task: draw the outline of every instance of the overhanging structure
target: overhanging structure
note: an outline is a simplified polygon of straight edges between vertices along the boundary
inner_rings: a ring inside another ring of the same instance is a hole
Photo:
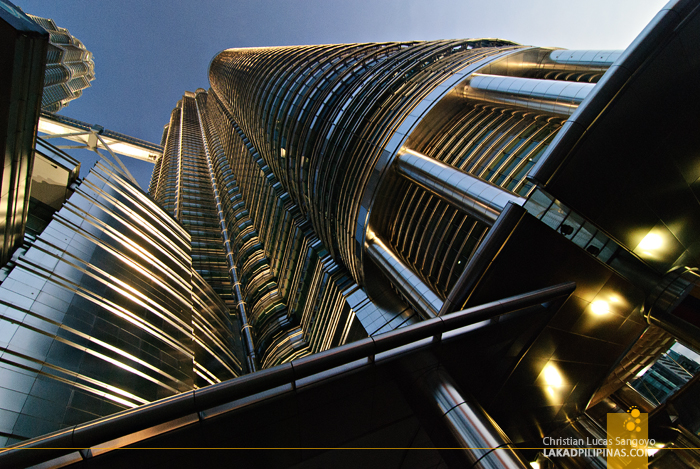
[[[75,148],[86,149],[94,151],[98,149],[110,151],[114,153],[144,161],[153,163],[162,156],[163,150],[162,146],[143,140],[106,129],[99,125],[93,125],[68,117],[47,112],[42,112],[39,120],[38,131],[42,134],[44,139],[55,138],[62,138],[81,144],[74,146],[59,146],[59,148]]]

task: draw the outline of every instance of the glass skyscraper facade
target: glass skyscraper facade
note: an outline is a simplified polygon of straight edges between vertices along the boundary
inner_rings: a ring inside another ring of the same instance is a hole
[[[90,86],[90,82],[95,79],[93,54],[88,51],[80,40],[73,36],[64,28],[57,26],[53,20],[32,15],[26,15],[49,33],[49,42],[46,59],[46,66],[42,99],[42,111],[51,112],[57,112],[67,106],[69,102],[80,97],[84,89]]]
[[[84,179],[37,237],[29,236],[16,259],[3,269],[0,287],[0,343],[2,347],[2,434],[11,441],[35,436],[237,376],[243,371],[239,342],[232,330],[227,306],[193,268],[189,234],[122,175],[99,163]]]
[[[269,467],[317,467],[342,462],[370,467],[526,467],[526,458],[558,468],[604,465],[599,456],[553,461],[536,454],[544,438],[600,438],[606,414],[637,407],[650,415],[650,436],[674,449],[659,454],[660,467],[697,463],[700,423],[693,406],[699,391],[697,375],[666,401],[649,402],[630,384],[676,340],[700,349],[700,254],[697,155],[700,99],[673,86],[653,87],[700,74],[687,52],[698,40],[700,11],[689,2],[672,2],[626,51],[570,50],[523,46],[500,38],[234,49],[221,51],[209,65],[209,90],[186,91],[169,116],[146,197],[110,163],[100,164],[83,180],[68,184],[72,194],[42,230],[34,228],[2,273],[2,370],[9,377],[0,397],[2,431],[10,444],[52,430],[60,430],[0,454],[0,460],[118,467],[134,460],[122,447],[286,448],[285,452],[236,451],[241,463]],[[213,452],[194,455],[158,453],[158,464],[221,464],[230,454]],[[661,360],[654,383],[664,383],[677,370]],[[339,448],[392,448],[379,456]],[[134,410],[88,422],[126,407]]]
[[[252,146],[247,146],[233,126],[226,126],[226,114],[218,101],[203,90],[183,96],[164,131],[164,156],[155,166],[150,188],[152,197],[178,219],[193,237],[193,266],[225,299],[238,320],[247,348],[250,369],[265,368],[338,345],[365,335],[356,315],[375,309],[344,269],[334,262],[298,209]]]
[[[546,49],[526,48],[504,40],[473,40],[224,50],[213,60],[209,71],[212,89],[186,93],[173,112],[163,134],[164,156],[155,166],[149,191],[156,201],[183,223],[194,238],[194,266],[237,311],[254,365],[265,368],[365,336],[386,332],[438,315],[469,260],[508,201],[521,205],[534,187],[526,178],[565,121],[619,53],[605,52],[576,53],[574,62]],[[484,82],[501,78],[500,87],[527,88],[511,103],[497,102],[498,89],[491,91]],[[485,190],[499,205],[481,210],[478,197],[459,192],[476,180],[475,194]],[[444,170],[444,181],[452,177],[453,187],[438,182]]]

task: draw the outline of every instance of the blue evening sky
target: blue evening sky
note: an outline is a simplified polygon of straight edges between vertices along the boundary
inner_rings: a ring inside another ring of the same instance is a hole
[[[493,37],[506,39],[528,45],[553,46],[571,49],[625,49],[665,4],[666,0],[596,0],[578,1],[556,0],[430,0],[259,0],[237,1],[209,0],[190,1],[136,0],[101,1],[87,0],[13,0],[25,12],[54,19],[58,26],[65,27],[95,55],[96,78],[82,96],[59,113],[157,143],[176,103],[186,90],[208,89],[207,70],[210,59],[221,50],[232,47]],[[143,188],[147,187],[153,165],[123,158]],[[87,174],[93,153],[82,150],[72,155],[84,159],[81,175]]]

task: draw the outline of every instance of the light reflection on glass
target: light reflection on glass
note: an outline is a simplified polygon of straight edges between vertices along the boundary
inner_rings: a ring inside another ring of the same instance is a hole
[[[649,233],[642,239],[637,248],[646,251],[651,251],[656,250],[662,247],[663,243],[663,239],[658,234],[654,233]]]
[[[598,315],[602,315],[609,314],[610,310],[608,302],[607,302],[603,300],[597,300],[592,303],[591,304],[591,309],[594,314]]]
[[[553,365],[549,364],[544,369],[544,379],[547,385],[554,387],[561,387],[563,384],[563,379],[561,375],[557,369]]]

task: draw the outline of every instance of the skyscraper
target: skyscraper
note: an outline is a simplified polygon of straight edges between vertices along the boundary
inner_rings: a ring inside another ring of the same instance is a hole
[[[81,96],[82,90],[90,86],[90,81],[95,80],[93,54],[88,51],[80,40],[70,34],[67,29],[57,26],[53,20],[32,15],[26,15],[49,33],[49,43],[47,52],[42,99],[42,111],[51,112],[57,112],[67,106],[69,102]]]
[[[232,49],[217,54],[209,68],[210,89],[184,93],[163,132],[163,156],[155,164],[149,195],[182,226],[158,211],[162,224],[192,239],[191,268],[221,296],[236,330],[248,375],[183,393],[110,418],[79,424],[0,455],[0,460],[33,462],[62,457],[60,464],[119,466],[132,461],[134,452],[111,451],[115,448],[204,446],[234,448],[287,448],[277,452],[238,451],[240,463],[270,467],[314,467],[338,463],[384,467],[523,467],[525,462],[516,446],[539,448],[543,437],[597,437],[605,415],[635,405],[650,413],[650,434],[679,451],[662,453],[666,461],[695,461],[692,449],[700,423],[691,409],[698,382],[693,378],[670,406],[656,408],[625,385],[676,338],[698,349],[700,333],[697,280],[700,259],[697,149],[700,145],[697,91],[677,86],[700,73],[691,53],[700,31],[698,5],[681,1],[669,5],[626,51],[572,51],[526,46],[496,39]],[[202,455],[158,454],[158,464],[220,463],[232,456],[212,451]],[[558,461],[566,467],[603,463],[593,457]],[[379,453],[342,451],[362,447],[395,449]]]
[[[228,307],[192,267],[190,235],[137,187],[116,161],[104,160],[80,180],[80,163],[37,134],[37,127],[54,135],[62,133],[98,152],[98,147],[146,159],[163,152],[160,146],[44,111],[38,127],[40,109],[56,111],[80,94],[94,76],[92,57],[80,42],[50,20],[26,15],[11,4],[0,2],[0,24],[4,39],[3,69],[2,138],[5,164],[2,173],[0,303],[0,442],[3,446],[92,419],[241,375],[245,368],[238,335],[233,333]]]
[[[203,90],[185,95],[174,111],[164,133],[164,157],[156,163],[150,191],[155,200],[173,214],[193,236],[194,266],[229,303],[237,315],[246,345],[251,370],[271,366],[335,346],[365,335],[355,314],[375,309],[345,271],[334,262],[296,206],[283,191],[261,159],[230,159],[232,147],[231,135],[222,134],[216,104]]]
[[[255,338],[270,331],[258,324],[257,284],[239,273],[248,260],[244,252],[255,252],[276,299],[282,320],[274,324],[280,332],[294,326],[307,341],[309,327],[319,320],[304,321],[281,288],[291,272],[274,264],[280,250],[288,235],[285,217],[294,212],[295,226],[307,225],[305,237],[313,237],[372,308],[364,313],[345,303],[369,337],[476,305],[573,279],[579,287],[512,364],[502,379],[480,368],[480,378],[503,383],[479,389],[478,398],[511,436],[532,441],[537,433],[551,431],[582,414],[590,397],[599,403],[626,383],[619,377],[644,366],[672,342],[673,304],[688,295],[696,262],[695,238],[678,231],[670,205],[654,207],[659,219],[621,218],[620,206],[637,213],[644,202],[614,195],[606,178],[590,175],[591,192],[582,188],[568,166],[578,165],[581,176],[594,154],[607,154],[599,137],[590,136],[594,150],[566,159],[580,123],[604,111],[629,75],[619,70],[649,70],[641,55],[670,53],[643,41],[628,51],[570,51],[520,46],[502,39],[235,49],[221,52],[210,64],[210,90],[186,94],[175,113],[190,99],[201,126],[183,139],[201,140],[219,213],[219,223],[226,225],[225,243],[239,307],[251,328],[248,348],[261,357],[284,348]],[[181,155],[156,167],[150,192],[177,216],[179,199],[186,203],[188,174]],[[668,179],[654,182],[657,192],[668,190],[674,169],[648,155],[657,167],[670,171]],[[632,90],[614,102],[616,109],[630,108]],[[449,368],[463,386],[469,381],[462,370]],[[261,363],[265,368],[304,354],[300,354]],[[628,178],[616,171],[617,186],[626,187]],[[158,198],[163,187],[171,187],[170,198]],[[580,195],[585,193],[599,201],[597,207]],[[509,417],[527,407],[523,420]],[[673,156],[680,161],[690,157],[680,151]],[[654,112],[667,112],[666,104],[658,104]],[[635,135],[634,125],[618,131]],[[619,165],[627,157],[609,157]],[[248,229],[252,238],[243,237],[241,227]],[[647,320],[663,327],[647,327]],[[678,188],[680,198],[688,188]]]
[[[2,1],[0,5],[0,24],[3,28],[6,54],[2,58],[2,82],[4,98],[0,114],[6,118],[2,122],[1,146],[3,150],[2,181],[0,185],[0,262],[3,266],[21,243],[28,210],[33,162],[32,154],[39,110],[56,112],[81,95],[84,88],[90,86],[90,81],[94,79],[94,64],[91,53],[86,50],[82,43],[63,28],[58,28],[52,20],[28,15],[11,3]],[[41,109],[34,106],[37,99],[41,100]]]
[[[508,202],[522,206],[535,187],[525,178],[546,150],[564,122],[620,53],[561,51],[523,47],[504,40],[473,40],[227,50],[215,57],[210,68],[211,90],[185,94],[164,133],[164,158],[155,165],[150,194],[197,236],[209,236],[196,243],[208,249],[207,264],[198,268],[223,279],[229,268],[241,319],[251,326],[250,346],[264,368],[347,342],[349,338],[378,334],[439,315],[468,262]],[[605,262],[616,248],[599,246],[591,237],[580,236],[581,248],[598,248]],[[498,98],[509,86],[519,91],[509,100]],[[224,250],[216,246],[224,228]],[[230,285],[218,291],[230,296]]]
[[[3,99],[0,103],[0,145],[3,160],[0,184],[0,264],[5,264],[10,258],[13,252],[21,245],[27,214],[33,159],[32,155],[40,106],[48,36],[46,32],[14,6],[3,2],[0,6],[0,25],[4,39],[4,54],[0,56],[2,75],[0,81]]]

